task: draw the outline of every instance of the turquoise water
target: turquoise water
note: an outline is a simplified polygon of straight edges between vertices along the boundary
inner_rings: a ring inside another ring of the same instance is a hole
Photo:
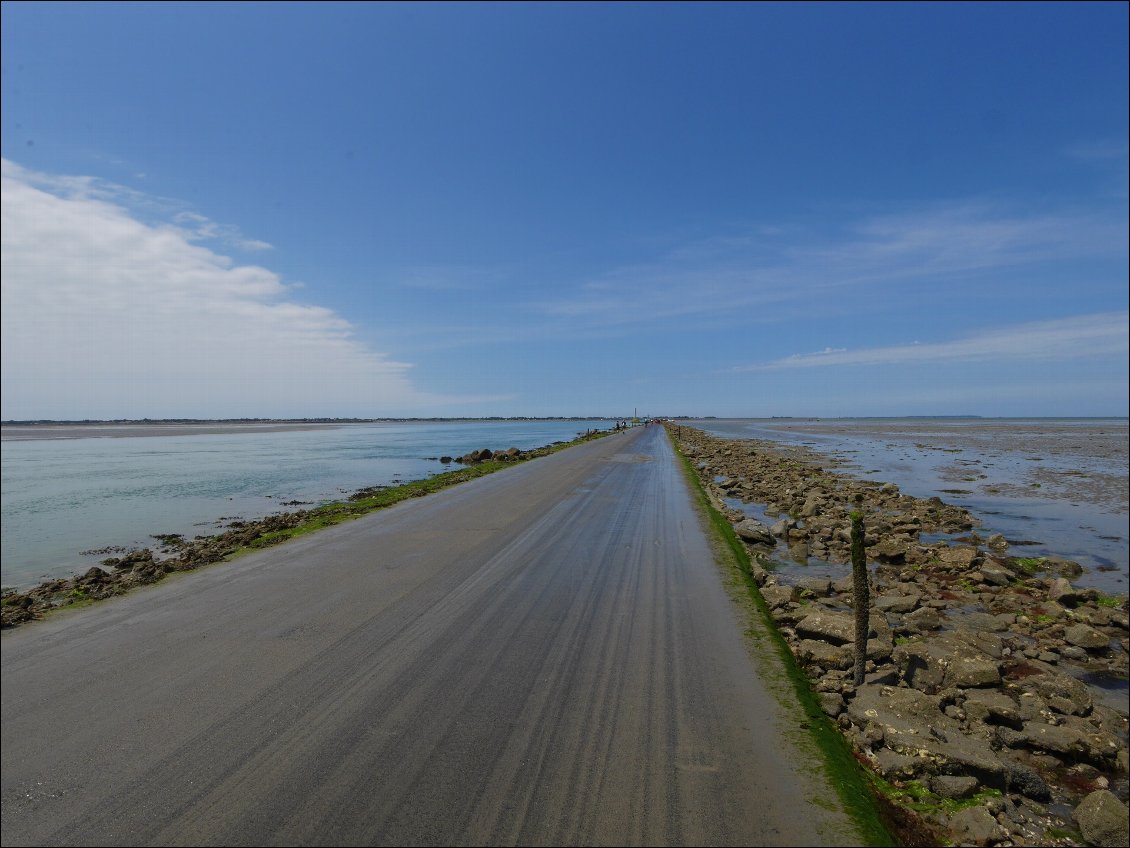
[[[904,493],[922,498],[937,497],[966,508],[981,520],[980,536],[1000,533],[1013,542],[1009,553],[1022,557],[1057,556],[1078,561],[1087,571],[1076,583],[1120,595],[1130,589],[1130,552],[1128,522],[1128,419],[947,419],[910,418],[906,419],[703,419],[686,422],[721,437],[763,439],[804,446],[847,463],[838,470],[854,477],[896,483]]]
[[[606,429],[611,420],[370,424],[291,432],[6,441],[0,444],[2,543],[0,575],[4,586],[28,587],[46,579],[79,573],[109,554],[81,554],[113,546],[129,548],[153,544],[149,534],[180,533],[188,537],[213,534],[234,517],[249,519],[343,497],[363,487],[422,478],[446,469],[434,457],[461,454],[480,447],[526,449],[570,439],[590,428]],[[969,509],[982,520],[981,535],[998,532],[1020,543],[1011,552],[1018,556],[1056,555],[1078,560],[1088,571],[1079,583],[1122,594],[1128,589],[1127,419],[952,420],[948,419],[708,420],[689,422],[724,437],[773,439],[806,446],[849,462],[845,473],[897,483],[906,493],[921,497],[939,496]],[[1098,481],[1089,491],[1063,492],[1055,487],[1078,480]]]
[[[435,459],[442,455],[459,456],[481,447],[529,449],[573,438],[589,429],[608,429],[611,420],[362,424],[306,431],[5,441],[0,445],[2,540],[0,579],[5,587],[27,588],[49,578],[65,577],[89,568],[108,553],[82,554],[112,546],[130,548],[153,544],[150,534],[178,533],[188,537],[216,533],[233,517],[249,519],[340,498],[361,488],[423,478],[450,469]]]

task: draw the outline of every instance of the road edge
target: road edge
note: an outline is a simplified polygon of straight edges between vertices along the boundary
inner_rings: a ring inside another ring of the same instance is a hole
[[[894,846],[899,844],[886,824],[879,804],[872,791],[864,771],[841,734],[824,712],[807,678],[775,624],[753,578],[749,554],[736,535],[730,523],[716,507],[678,443],[665,428],[665,434],[676,457],[720,569],[729,571],[745,590],[743,598],[750,623],[760,632],[747,631],[749,647],[761,666],[773,665],[780,675],[779,686],[769,687],[783,707],[792,708],[799,706],[805,718],[801,724],[821,758],[820,769],[839,797],[843,809],[855,827],[864,846]],[[785,702],[789,695],[795,695],[795,701]]]

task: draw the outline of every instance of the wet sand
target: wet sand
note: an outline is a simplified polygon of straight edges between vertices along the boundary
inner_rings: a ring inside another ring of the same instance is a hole
[[[1119,513],[1128,513],[1128,426],[1125,420],[1098,420],[1094,423],[1061,423],[1052,420],[1038,421],[950,423],[938,422],[909,423],[905,422],[845,423],[819,422],[779,425],[772,428],[789,433],[842,436],[862,436],[888,441],[899,447],[952,453],[956,459],[942,468],[952,482],[974,483],[973,489],[981,494],[1029,497],[1037,487],[1041,498],[1080,501]],[[972,470],[973,466],[985,466],[985,461],[958,457],[967,451],[998,459],[1017,454],[1029,465],[1019,470],[1018,480],[994,480],[994,475]]]

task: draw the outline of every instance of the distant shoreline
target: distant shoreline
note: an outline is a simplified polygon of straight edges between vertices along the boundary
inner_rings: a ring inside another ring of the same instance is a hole
[[[200,435],[225,435],[255,433],[289,432],[336,429],[348,426],[371,424],[409,424],[520,421],[570,421],[615,420],[615,417],[515,417],[509,418],[494,417],[490,418],[395,418],[373,419],[187,419],[152,420],[0,422],[0,441],[17,441]]]
[[[113,438],[256,433],[282,432],[327,429],[337,429],[345,425],[331,424],[269,423],[257,424],[212,423],[186,424],[129,423],[125,424],[60,424],[0,425],[0,441],[66,440],[88,438]]]

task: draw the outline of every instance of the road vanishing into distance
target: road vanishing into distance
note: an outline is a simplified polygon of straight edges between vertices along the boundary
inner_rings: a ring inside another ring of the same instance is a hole
[[[203,845],[858,844],[860,839],[796,729],[803,716],[784,707],[759,678],[744,606],[728,591],[677,459],[662,428],[655,426],[609,436],[223,564],[179,576],[86,609],[57,613],[2,636],[2,845]]]

